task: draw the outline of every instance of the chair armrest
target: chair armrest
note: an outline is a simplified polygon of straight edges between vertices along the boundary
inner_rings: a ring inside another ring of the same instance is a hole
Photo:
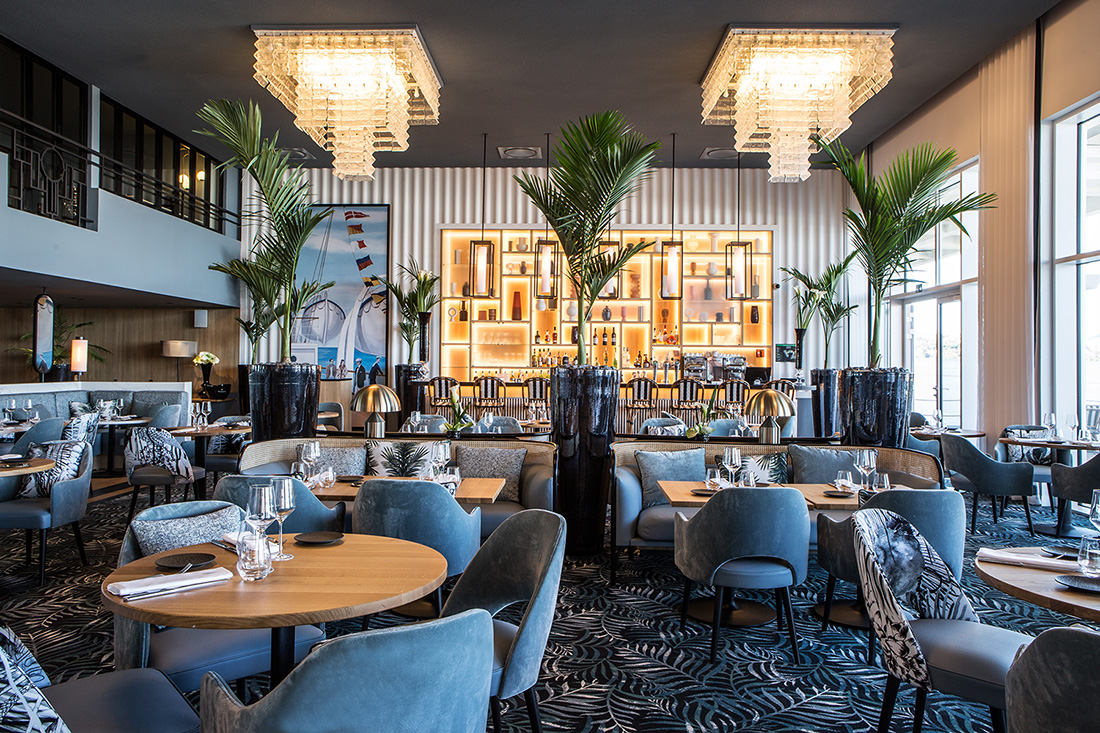
[[[525,509],[536,508],[554,512],[554,479],[552,467],[544,464],[525,464],[522,468],[520,480],[520,499]]]
[[[640,476],[635,468],[626,466],[616,466],[614,476],[614,509],[612,520],[613,546],[627,546],[637,533],[637,521],[642,509],[642,489]]]
[[[1008,457],[1008,446],[998,440],[994,446],[994,450],[993,457],[999,462],[1005,463],[1009,462]]]
[[[241,717],[247,709],[241,702],[223,679],[216,672],[208,672],[202,677],[200,696],[200,726],[203,733],[226,733],[243,730]]]
[[[90,467],[84,474],[73,479],[57,482],[51,488],[50,501],[51,527],[57,527],[80,520],[85,514],[91,486],[91,472]]]
[[[1031,463],[1024,462],[1012,462],[1002,463],[986,456],[980,475],[975,477],[967,476],[983,493],[1010,496],[1028,496],[1036,493],[1033,483],[1034,469]]]

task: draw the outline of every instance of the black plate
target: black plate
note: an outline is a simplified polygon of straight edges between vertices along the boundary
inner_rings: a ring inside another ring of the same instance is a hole
[[[208,553],[179,553],[159,558],[155,563],[157,568],[164,570],[180,570],[190,564],[192,569],[198,569],[215,562],[215,555]]]
[[[839,490],[824,490],[823,494],[828,497],[837,498],[851,498],[857,496],[859,492],[851,492]]]
[[[337,542],[343,538],[343,533],[331,531],[317,531],[315,532],[303,533],[295,536],[294,540],[297,544],[306,545],[327,545]]]
[[[335,478],[339,482],[355,482],[360,481],[365,477],[361,475],[340,475]]]
[[[1076,559],[1078,555],[1078,548],[1068,547],[1048,546],[1040,549],[1045,554],[1055,558]]]
[[[717,493],[718,489],[699,488],[691,490],[691,494],[698,496],[712,496]]]
[[[1100,593],[1100,578],[1088,578],[1083,576],[1069,575],[1060,575],[1055,577],[1056,582],[1072,589],[1077,590],[1094,593]]]
[[[27,459],[25,456],[15,456],[11,457],[0,458],[0,463],[8,464],[12,464],[25,463]]]

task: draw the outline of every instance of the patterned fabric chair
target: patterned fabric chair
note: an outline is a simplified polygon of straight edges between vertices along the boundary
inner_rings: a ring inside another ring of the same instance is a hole
[[[1035,536],[1027,497],[1036,494],[1033,482],[1033,464],[1026,462],[1015,462],[1003,463],[987,456],[965,438],[946,434],[939,437],[945,470],[951,471],[951,484],[956,490],[972,492],[973,504],[971,523],[971,533],[975,533],[979,494],[990,496],[993,521],[998,521],[998,498],[1021,497],[1030,535]]]
[[[718,398],[719,408],[729,414],[735,415],[740,414],[748,398],[751,387],[744,379],[728,379],[722,383]]]
[[[193,486],[195,480],[205,479],[205,469],[192,466],[184,450],[171,434],[160,428],[139,427],[131,430],[125,449],[125,462],[127,479],[133,490],[127,522],[133,519],[139,491],[143,487],[149,487],[150,507],[156,504],[155,487],[164,487],[166,503],[171,501],[171,487],[178,485],[185,486],[184,497],[186,501],[188,487]]]
[[[505,406],[505,383],[501,378],[488,376],[475,379],[475,396],[471,406],[476,410],[479,420],[483,412],[498,410]]]
[[[450,408],[450,401],[451,391],[458,386],[458,381],[450,377],[439,376],[430,379],[427,386],[428,396],[428,403],[438,415],[440,409]]]
[[[527,401],[530,403],[545,406],[549,406],[550,389],[550,380],[544,377],[530,377],[524,381],[523,385],[527,395]]]
[[[914,730],[920,730],[928,689],[951,694],[989,706],[994,731],[1004,732],[1005,686],[1006,675],[1018,650],[1032,641],[1030,636],[981,623],[953,572],[915,528],[900,515],[880,509],[866,509],[853,514],[854,538],[859,576],[871,624],[882,645],[884,662],[888,675],[878,729],[880,733],[888,732],[900,683],[905,682],[917,687]]]
[[[62,440],[82,441],[91,446],[94,442],[97,434],[100,416],[98,412],[92,412],[73,417],[66,423],[61,435]]]
[[[1083,627],[1049,629],[1042,633],[1018,655],[1008,672],[1006,688],[1008,727],[1012,733],[1047,733],[1055,728],[1062,733],[1089,733],[1096,730],[1100,712],[1100,676],[1095,673],[1100,667],[1100,633]]]
[[[698,415],[704,404],[704,389],[701,382],[692,378],[683,378],[673,382],[671,386],[672,394],[672,403],[669,410],[686,423],[695,424],[698,420]]]

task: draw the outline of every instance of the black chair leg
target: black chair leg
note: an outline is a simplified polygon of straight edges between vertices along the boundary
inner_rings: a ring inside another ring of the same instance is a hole
[[[835,588],[837,580],[836,577],[830,574],[827,583],[821,631],[823,632],[827,630],[834,596]]]
[[[361,626],[361,631],[365,631],[369,630],[371,621],[375,614],[369,614],[362,617]]]
[[[140,487],[135,485],[133,489],[127,521],[127,528],[134,517]]]
[[[691,596],[693,581],[689,578],[685,577],[684,582],[684,587],[680,618],[680,629],[684,630],[686,626],[688,608]]]
[[[973,503],[971,525],[971,534],[976,534],[976,521],[978,510],[978,505],[979,497],[977,493],[974,493],[973,498]]]
[[[876,637],[873,625],[868,627],[868,639],[866,655],[866,662],[869,667],[875,664],[875,652],[876,651],[875,642]]]
[[[1033,526],[1028,497],[1024,495],[1023,500],[1023,504],[1029,532],[1030,536],[1035,536],[1034,528]]]
[[[149,486],[149,494],[150,508],[156,505],[156,486]]]
[[[33,533],[33,529],[25,529],[25,564],[30,565],[32,562],[32,553]]]
[[[997,708],[990,707],[991,725],[993,733],[1005,733],[1006,727],[1005,711]]]
[[[48,529],[41,529],[39,532],[39,586],[44,585],[45,581],[46,553],[46,546]]]
[[[1062,521],[1064,516],[1063,512],[1066,510],[1066,504],[1063,499],[1059,498],[1057,502],[1058,506],[1055,517],[1055,538],[1061,538],[1060,530],[1062,525]]]
[[[723,599],[725,589],[721,586],[715,586],[714,599],[713,622],[711,638],[709,661],[714,663],[716,655],[716,647],[722,619]]]
[[[918,687],[916,691],[916,702],[914,712],[913,733],[921,733],[923,723],[925,708],[927,691],[922,687]]]
[[[900,684],[900,680],[890,675],[887,679],[886,687],[884,693],[883,701],[878,728],[878,733],[889,733],[890,724]]]
[[[780,588],[774,590],[776,617],[777,631],[782,632],[784,628],[784,612],[783,599]]]
[[[495,696],[490,696],[490,708],[492,717],[493,729],[494,733],[500,733],[501,729],[501,702],[499,698]]]
[[[436,589],[432,597],[432,603],[437,619],[441,616],[443,605],[442,585],[436,588]]]
[[[532,733],[542,733],[541,720],[538,707],[537,696],[533,688],[529,688],[524,693]]]
[[[71,523],[74,538],[82,565],[88,565],[84,545],[80,531],[79,523],[75,521]]]
[[[800,656],[797,631],[795,626],[793,610],[789,591],[789,587],[783,587],[781,591],[786,617],[786,622],[789,636],[792,648],[795,665],[800,664]]]
[[[998,521],[998,508],[997,504],[998,504],[996,496],[991,496],[991,507],[993,522],[995,525]]]
[[[616,583],[617,568],[618,560],[618,550],[613,541],[610,548],[609,569],[609,583],[613,585]]]

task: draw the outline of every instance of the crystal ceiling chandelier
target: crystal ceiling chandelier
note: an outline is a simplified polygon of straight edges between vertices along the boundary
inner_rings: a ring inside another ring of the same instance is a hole
[[[255,78],[295,115],[295,124],[334,156],[334,173],[339,179],[352,181],[373,179],[375,151],[402,151],[408,149],[408,126],[439,123],[439,91],[442,84],[417,26],[349,29],[293,29],[256,27]]]
[[[893,30],[845,30],[751,29],[730,27],[703,80],[703,124],[735,125],[734,148],[741,152],[768,152],[771,182],[794,182],[809,177],[809,155],[817,150],[810,136],[816,134],[829,143],[850,126],[850,114],[891,80]]]

